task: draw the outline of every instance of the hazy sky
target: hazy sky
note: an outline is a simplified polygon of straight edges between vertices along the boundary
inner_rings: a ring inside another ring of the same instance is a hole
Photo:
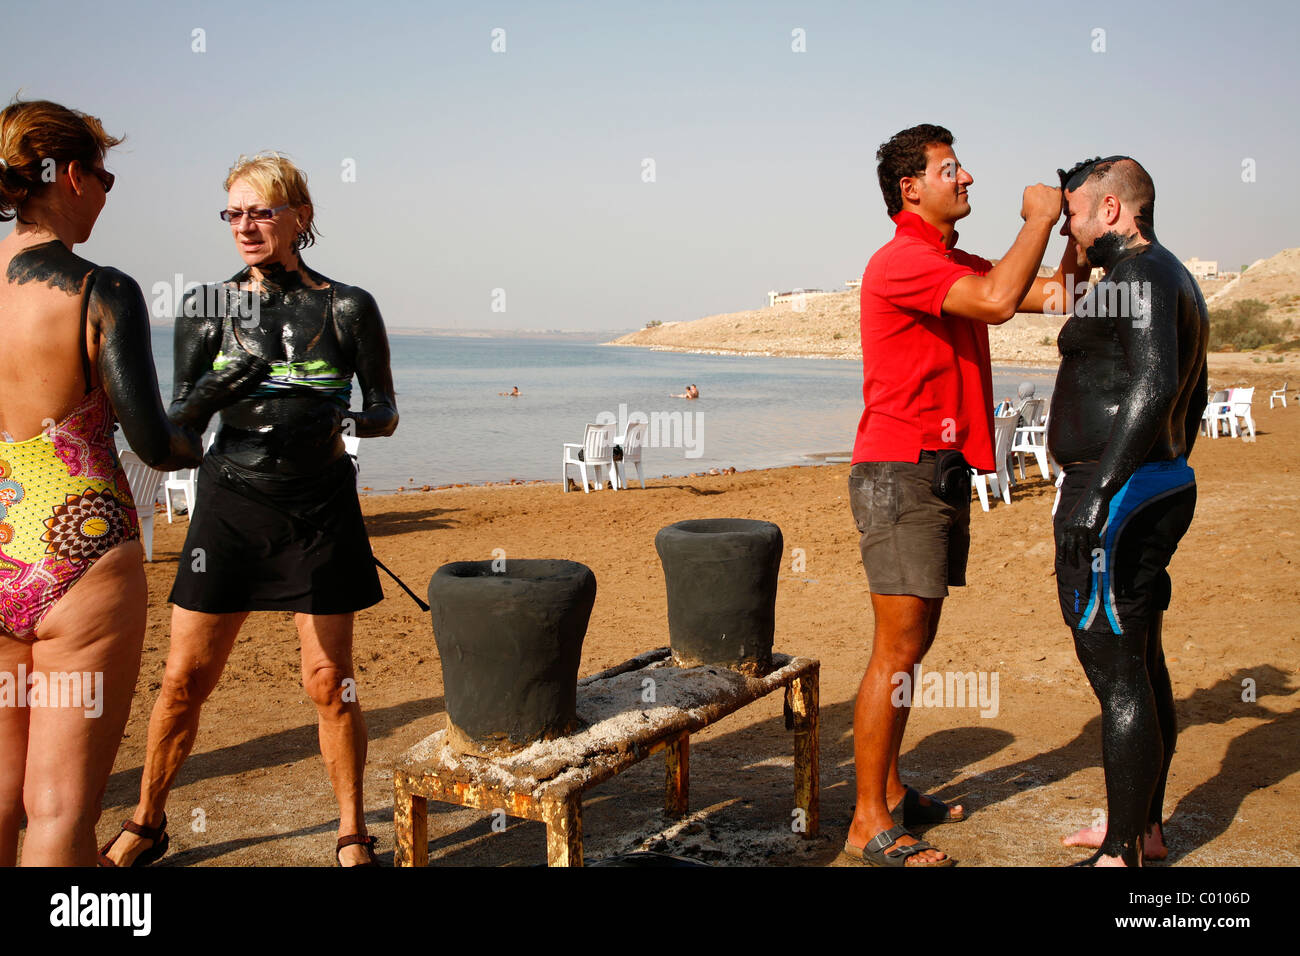
[[[219,221],[224,173],[239,153],[274,148],[288,152],[308,173],[323,238],[305,257],[324,274],[374,292],[390,327],[619,329],[761,306],[769,289],[840,288],[892,234],[875,177],[874,149],[900,128],[927,121],[951,128],[959,158],[974,176],[971,216],[960,226],[962,247],[992,258],[1003,254],[1017,232],[1021,189],[1084,157],[1128,152],[1145,165],[1157,184],[1157,235],[1181,258],[1217,259],[1226,270],[1297,244],[1297,181],[1287,170],[1300,151],[1296,46],[1300,16],[1290,3],[996,3],[665,2],[375,3],[43,3],[6,7],[0,93],[49,98],[100,116],[109,130],[129,137],[106,163],[119,179],[84,255],[134,274],[151,300],[153,283],[224,279],[240,267],[227,226]],[[1057,238],[1047,252],[1054,262],[1065,240]]]

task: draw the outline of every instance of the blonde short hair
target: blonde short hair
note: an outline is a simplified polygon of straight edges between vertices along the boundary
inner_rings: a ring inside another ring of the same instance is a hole
[[[307,185],[306,175],[285,155],[275,151],[262,151],[251,157],[241,154],[229,170],[222,187],[228,191],[236,181],[244,180],[251,184],[270,205],[278,205],[286,203],[294,207],[309,207],[307,224],[295,239],[294,248],[300,250],[312,245],[320,234],[315,223],[314,208]]]

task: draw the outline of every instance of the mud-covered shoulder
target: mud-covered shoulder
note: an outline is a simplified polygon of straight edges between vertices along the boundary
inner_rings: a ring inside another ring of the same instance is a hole
[[[102,267],[97,270],[91,292],[90,304],[92,317],[106,313],[120,317],[142,318],[147,322],[147,311],[142,291],[135,279],[115,267]]]
[[[1149,283],[1153,289],[1174,292],[1186,292],[1190,275],[1172,253],[1157,242],[1153,242],[1118,262],[1106,277],[1107,281],[1118,283],[1123,282]],[[1196,286],[1193,280],[1190,285]]]
[[[22,250],[12,258],[6,270],[6,278],[11,284],[20,285],[34,282],[43,284],[71,295],[80,294],[87,275],[96,268],[95,264],[74,253],[57,239]]]
[[[335,282],[335,312],[336,320],[353,328],[369,322],[381,322],[378,305],[374,297],[364,289]]]

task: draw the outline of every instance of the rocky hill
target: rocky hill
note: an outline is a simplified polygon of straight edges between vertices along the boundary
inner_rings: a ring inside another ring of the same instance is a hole
[[[761,309],[711,316],[688,322],[665,323],[623,336],[608,344],[705,353],[860,359],[859,294],[854,291],[807,298],[801,312],[787,302]],[[999,364],[1054,366],[1059,358],[1055,343],[1063,318],[1020,314],[1008,323],[991,329],[990,342],[993,360]]]
[[[663,323],[621,337],[608,344],[700,353],[860,359],[859,298],[855,290],[806,298],[801,311],[789,302],[766,308],[709,316],[692,321]],[[1201,284],[1211,309],[1225,307],[1241,299],[1257,298],[1269,305],[1272,318],[1300,318],[1300,247],[1255,262],[1236,281],[1209,280]],[[1009,322],[990,329],[990,345],[994,363],[1054,367],[1060,359],[1055,342],[1064,318],[1051,316],[1018,314]]]
[[[1207,303],[1211,309],[1224,308],[1244,299],[1257,299],[1269,306],[1269,317],[1275,319],[1300,319],[1300,247],[1283,250],[1274,256],[1254,262],[1240,276],[1207,296]]]

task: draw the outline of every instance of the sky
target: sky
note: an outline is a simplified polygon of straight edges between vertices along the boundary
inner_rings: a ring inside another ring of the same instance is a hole
[[[959,225],[961,247],[989,258],[1001,257],[1017,234],[1022,189],[1083,158],[1123,153],[1139,159],[1156,181],[1156,234],[1179,258],[1217,259],[1226,271],[1297,245],[1297,184],[1282,174],[1300,151],[1300,71],[1294,51],[1300,13],[1291,3],[1110,3],[616,2],[474,2],[80,3],[53,1],[7,9],[0,97],[47,98],[101,117],[110,132],[128,137],[107,159],[118,180],[83,256],[125,270],[139,281],[156,314],[166,312],[175,284],[225,279],[241,268],[228,227],[219,221],[225,172],[241,153],[281,149],[307,173],[322,238],[303,258],[326,276],[373,292],[389,328],[618,330],[763,306],[769,290],[842,288],[893,233],[875,177],[875,149],[899,129],[927,121],[950,128],[960,162],[973,174],[972,214]],[[1058,261],[1065,239],[1054,238],[1045,258]]]

